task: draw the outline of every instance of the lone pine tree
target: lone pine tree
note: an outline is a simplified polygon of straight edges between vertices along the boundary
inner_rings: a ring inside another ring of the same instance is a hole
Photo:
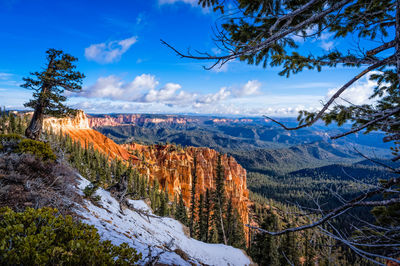
[[[40,72],[35,72],[31,73],[32,79],[31,77],[23,78],[24,84],[20,85],[25,88],[34,90],[33,99],[23,105],[26,107],[30,107],[34,109],[34,113],[29,125],[25,132],[26,137],[37,140],[40,138],[43,125],[43,120],[45,115],[50,115],[60,117],[72,114],[76,111],[63,104],[66,100],[66,98],[63,94],[65,90],[73,92],[77,92],[81,90],[82,79],[86,76],[75,69],[77,67],[73,64],[78,59],[62,51],[54,49],[50,49],[45,53],[47,54],[46,58],[47,62],[44,70]]]

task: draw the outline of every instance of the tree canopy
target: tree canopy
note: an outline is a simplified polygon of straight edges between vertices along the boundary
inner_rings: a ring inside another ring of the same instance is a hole
[[[65,90],[73,92],[77,92],[81,90],[82,79],[86,76],[83,74],[76,70],[76,65],[74,64],[78,59],[60,50],[50,49],[46,53],[46,65],[43,71],[30,73],[32,77],[23,78],[24,83],[21,87],[34,90],[33,99],[23,105],[26,107],[30,107],[34,109],[34,113],[31,121],[25,133],[27,137],[38,140],[41,134],[43,119],[45,115],[49,115],[59,117],[75,113],[74,110],[63,104],[67,99],[64,93]]]

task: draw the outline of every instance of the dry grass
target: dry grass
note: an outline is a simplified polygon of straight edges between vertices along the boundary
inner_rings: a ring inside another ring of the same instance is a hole
[[[71,208],[75,202],[79,202],[81,198],[76,192],[73,186],[75,182],[75,173],[68,165],[61,163],[49,161],[45,162],[29,154],[0,154],[0,207],[8,206],[16,211],[23,211],[26,207],[41,208],[45,206],[57,208],[63,214],[71,214]]]

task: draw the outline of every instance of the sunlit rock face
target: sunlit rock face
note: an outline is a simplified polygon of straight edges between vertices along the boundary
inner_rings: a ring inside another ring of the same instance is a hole
[[[169,192],[174,195],[181,193],[187,206],[189,206],[191,193],[191,188],[194,164],[193,165],[194,155],[197,159],[197,183],[196,188],[197,196],[206,192],[207,188],[211,190],[215,189],[216,171],[217,160],[219,153],[212,149],[206,148],[187,147],[180,149],[172,145],[159,145],[147,146],[134,143],[122,145],[134,154],[138,155],[139,161],[136,166],[142,174],[148,175],[150,179],[156,178],[163,188],[167,187]],[[248,223],[248,216],[247,205],[249,204],[246,177],[246,171],[242,166],[238,164],[234,158],[226,155],[221,155],[221,163],[224,170],[226,195],[232,198],[233,205],[236,207],[244,223]]]
[[[93,147],[101,152],[110,156],[110,158],[118,158],[124,160],[129,160],[137,158],[131,154],[125,149],[113,141],[97,131],[90,128],[89,125],[89,121],[87,117],[83,111],[79,111],[75,117],[57,118],[52,118],[52,117],[44,119],[44,128],[47,130],[51,130],[56,133],[62,132],[71,136],[74,141],[79,141],[83,147],[89,143],[93,144]]]
[[[73,140],[80,142],[83,147],[87,143],[91,143],[94,148],[105,154],[109,154],[111,158],[118,158],[123,160],[132,162],[137,169],[151,180],[157,179],[162,189],[166,187],[171,196],[178,196],[181,192],[187,207],[190,203],[190,199],[194,165],[193,162],[195,155],[198,163],[196,172],[197,176],[196,194],[198,198],[200,194],[205,193],[207,188],[211,190],[215,189],[216,169],[217,161],[219,153],[213,149],[190,147],[181,148],[171,145],[155,145],[147,146],[134,143],[119,145],[99,132],[89,126],[99,125],[91,121],[83,112],[79,112],[75,118],[46,118],[44,123],[46,129],[52,128],[53,132],[62,132],[71,136]],[[226,196],[232,198],[232,202],[240,215],[243,223],[248,224],[248,206],[250,202],[248,198],[248,193],[246,181],[246,171],[242,166],[238,164],[234,158],[226,155],[221,155],[221,161],[224,171]]]

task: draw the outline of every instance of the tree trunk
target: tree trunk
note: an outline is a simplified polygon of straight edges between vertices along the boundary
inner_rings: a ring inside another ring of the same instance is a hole
[[[397,0],[396,3],[396,17],[395,30],[396,36],[395,34],[396,47],[395,45],[396,53],[396,64],[397,76],[400,83],[400,0]]]
[[[43,110],[44,112],[44,107],[40,105],[39,105],[35,108],[33,116],[28,127],[27,128],[25,132],[25,136],[28,138],[35,140],[39,140],[42,131],[44,115]]]
[[[227,241],[225,233],[224,225],[222,215],[221,202],[219,198],[219,212],[220,216],[221,228],[223,234],[224,244],[227,245]]]

